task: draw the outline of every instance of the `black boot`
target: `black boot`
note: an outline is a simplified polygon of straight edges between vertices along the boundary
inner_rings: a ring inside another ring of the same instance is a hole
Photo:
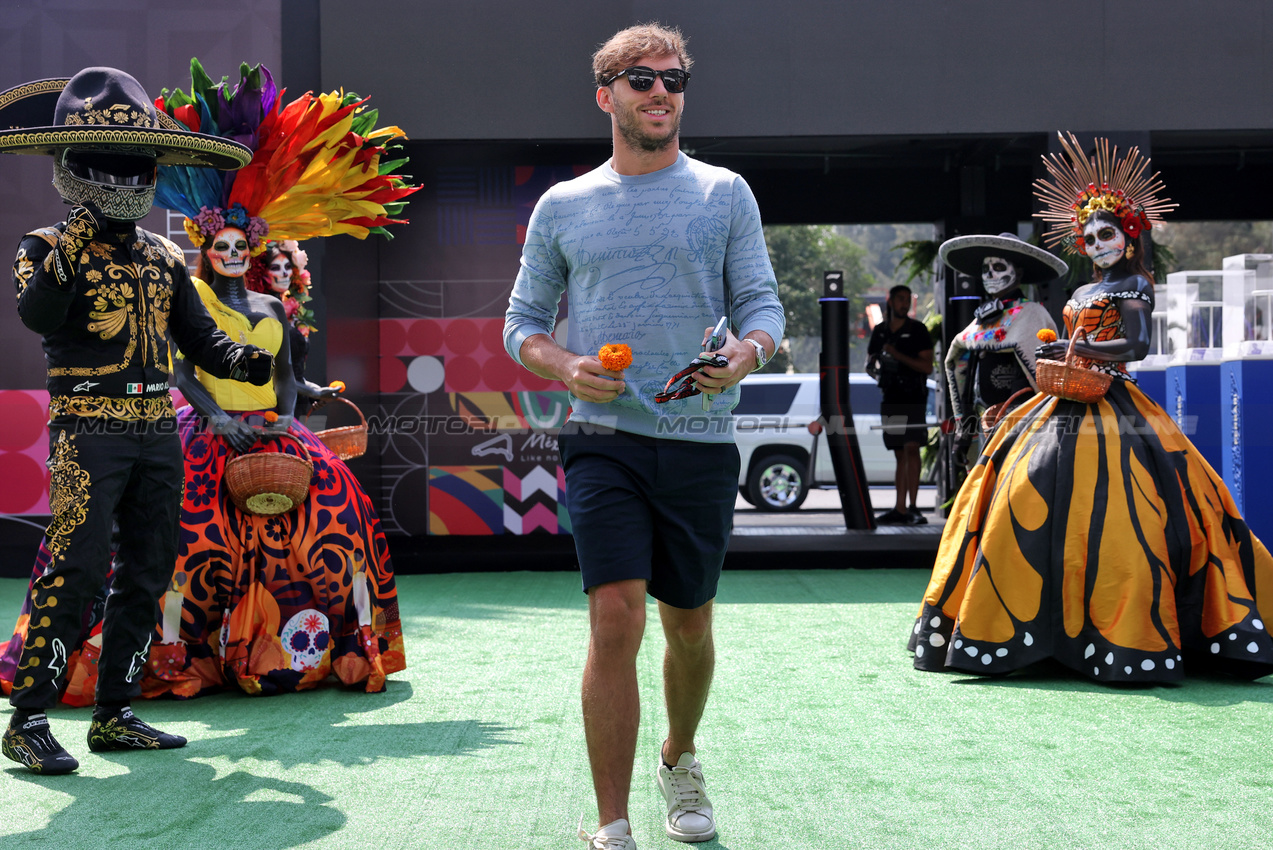
[[[88,744],[91,751],[96,752],[137,749],[171,749],[185,746],[187,741],[184,737],[168,734],[155,729],[136,717],[128,705],[120,707],[99,707],[95,710],[88,735]]]
[[[79,767],[78,761],[65,750],[52,735],[46,715],[42,712],[29,715],[18,710],[13,716],[0,744],[4,756],[23,765],[32,772],[53,775],[71,773]]]

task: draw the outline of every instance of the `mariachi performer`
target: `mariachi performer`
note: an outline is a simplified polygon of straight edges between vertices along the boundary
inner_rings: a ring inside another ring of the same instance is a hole
[[[1174,422],[1128,377],[1124,364],[1142,358],[1149,348],[1155,285],[1145,263],[1149,231],[1173,205],[1158,197],[1163,187],[1135,148],[1122,159],[1100,139],[1090,160],[1072,135],[1062,139],[1065,156],[1053,155],[1044,160],[1052,179],[1035,182],[1046,211],[1036,214],[1053,225],[1046,241],[1093,260],[1095,280],[1076,289],[1063,311],[1070,339],[1038,346],[1040,392],[1011,412],[990,438],[956,498],[909,644],[917,669],[1001,674],[1049,657],[1101,682],[1165,682],[1181,679],[1186,667],[1256,677],[1273,673],[1273,557],[1244,522],[1223,482]],[[1042,374],[1045,361],[1063,361],[1072,342],[1078,379]]]
[[[1020,287],[1049,283],[1067,270],[1063,261],[1007,232],[999,235],[969,235],[950,238],[939,249],[939,258],[948,266],[962,274],[980,278],[986,298],[975,311],[973,321],[952,339],[944,364],[954,417],[961,427],[955,456],[962,461],[977,430],[977,414],[995,405],[1002,405],[1036,391],[1035,356],[1039,330],[1057,328],[1044,306],[1026,299]]]
[[[192,697],[230,685],[254,695],[312,688],[333,674],[343,683],[374,692],[384,689],[386,676],[405,667],[395,581],[386,540],[372,502],[344,462],[293,415],[297,392],[326,397],[336,390],[297,382],[292,369],[288,311],[277,297],[247,290],[244,275],[266,254],[267,235],[281,241],[343,234],[363,238],[394,223],[413,187],[392,172],[406,160],[391,161],[387,148],[404,136],[396,127],[375,128],[376,115],[351,94],[307,94],[283,106],[267,68],[244,68],[238,85],[213,84],[193,59],[191,94],[166,93],[156,103],[184,126],[246,139],[255,152],[248,167],[214,184],[185,166],[160,169],[157,204],[186,214],[185,229],[201,254],[195,288],[220,329],[274,352],[279,365],[272,385],[244,390],[184,358],[175,365],[176,384],[190,405],[177,412],[187,475],[177,567],[162,603],[161,633],[145,667],[144,694]],[[301,453],[301,445],[314,466],[307,498],[288,510],[264,516],[236,506],[224,481],[228,462],[247,451]],[[265,419],[274,438],[254,447],[262,433],[250,422]]]
[[[56,701],[73,654],[78,659],[83,619],[111,566],[112,524],[118,519],[113,581],[94,649],[97,705],[87,737],[91,751],[183,747],[186,739],[153,729],[131,713],[130,701],[140,694],[141,674],[158,614],[158,599],[171,578],[176,552],[182,466],[169,387],[169,337],[199,367],[232,382],[268,383],[273,357],[261,348],[236,342],[217,329],[194,289],[178,246],[136,224],[153,206],[157,162],[215,173],[244,166],[252,152],[231,140],[189,132],[159,114],[135,78],[115,69],[96,67],[64,79],[34,81],[0,96],[0,151],[53,156],[54,187],[71,208],[65,222],[30,232],[21,240],[14,268],[20,318],[41,336],[48,366],[51,520],[14,645],[8,689],[14,712],[3,738],[3,754],[37,773],[73,772],[79,764],[53,737],[44,711]]]

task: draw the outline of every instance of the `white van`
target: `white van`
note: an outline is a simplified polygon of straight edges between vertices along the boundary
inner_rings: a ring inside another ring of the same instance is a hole
[[[825,435],[816,436],[816,459],[812,482],[809,478],[809,458],[814,449],[815,437],[807,427],[820,417],[820,376],[815,373],[750,375],[740,383],[740,400],[735,409],[735,437],[741,457],[739,492],[745,500],[761,511],[789,511],[799,509],[811,487],[835,487],[836,481]],[[873,379],[865,373],[850,373],[850,404],[866,477],[869,484],[893,485],[896,456],[884,447],[880,416],[881,392]],[[936,382],[929,379],[928,423],[935,425]]]

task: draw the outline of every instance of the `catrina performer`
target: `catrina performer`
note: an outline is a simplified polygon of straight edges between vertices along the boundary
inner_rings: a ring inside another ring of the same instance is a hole
[[[296,240],[275,241],[271,239],[259,258],[252,263],[245,277],[245,285],[249,291],[273,294],[282,301],[289,320],[288,338],[294,376],[305,400],[321,398],[321,388],[304,378],[310,334],[316,332],[315,317],[310,307],[312,278],[308,268],[308,253],[300,248]]]
[[[97,704],[87,738],[91,751],[183,747],[186,739],[154,730],[131,713],[130,702],[141,693],[142,671],[158,615],[158,600],[171,576],[177,551],[178,516],[183,470],[169,387],[169,337],[189,360],[230,386],[267,384],[274,364],[268,350],[226,336],[213,322],[195,290],[177,245],[136,225],[154,202],[157,164],[186,168],[216,181],[249,161],[252,151],[233,140],[192,132],[159,114],[136,79],[116,69],[95,66],[66,79],[39,80],[0,95],[0,151],[53,156],[54,186],[70,208],[66,221],[28,233],[20,242],[14,269],[19,315],[26,326],[41,335],[48,366],[51,522],[46,531],[24,609],[0,666],[14,712],[3,738],[3,754],[35,772],[54,774],[77,770],[78,762],[53,737],[44,711],[56,702],[60,688],[72,687]],[[111,566],[112,525],[117,519],[113,587],[102,608],[92,604]],[[82,645],[86,618],[96,619],[92,645]],[[91,667],[93,682],[81,675]]]
[[[946,240],[939,249],[939,258],[955,271],[980,279],[987,298],[977,308],[973,321],[953,338],[944,361],[954,417],[961,424],[960,459],[967,453],[967,440],[976,433],[975,415],[994,405],[1005,403],[1037,390],[1035,378],[1035,350],[1038,345],[1037,331],[1057,328],[1044,306],[1025,298],[1021,286],[1048,283],[1067,270],[1064,262],[1046,251],[1025,242],[1012,234],[990,235],[965,235]]]
[[[958,494],[942,537],[934,571],[909,641],[917,669],[1002,674],[1049,657],[1101,682],[1166,682],[1180,679],[1187,670],[1225,671],[1252,678],[1273,673],[1273,557],[1245,524],[1224,484],[1173,420],[1128,378],[1124,364],[1143,358],[1149,347],[1155,286],[1144,262],[1148,241],[1145,234],[1173,205],[1158,197],[1163,187],[1135,148],[1122,158],[1100,139],[1090,160],[1072,135],[1062,139],[1065,156],[1053,155],[1044,160],[1052,179],[1035,182],[1045,210],[1038,215],[1053,225],[1046,242],[1092,259],[1096,279],[1076,289],[1063,311],[1067,334],[1086,333],[1074,346],[1079,366],[1107,373],[1113,379],[1103,398],[1087,404],[1040,392],[1011,412],[991,437]],[[1039,345],[1038,358],[1064,360],[1069,340]]]
[[[361,239],[394,223],[414,188],[393,172],[406,160],[392,161],[388,151],[404,134],[395,127],[375,127],[377,115],[352,94],[307,94],[283,106],[268,69],[242,67],[238,85],[214,84],[193,59],[191,93],[166,92],[156,103],[178,122],[247,140],[254,152],[252,162],[232,178],[213,185],[188,168],[160,169],[157,203],[186,215],[185,228],[201,255],[195,288],[218,325],[236,338],[247,338],[275,353],[278,361],[274,384],[247,393],[182,359],[174,366],[177,386],[191,405],[177,412],[187,471],[177,568],[163,601],[160,631],[145,669],[144,692],[190,697],[231,684],[252,695],[311,688],[330,676],[373,693],[383,689],[387,675],[405,668],[395,582],[386,540],[372,502],[344,463],[293,415],[298,391],[312,397],[335,393],[295,379],[288,336],[291,325],[285,305],[274,295],[249,291],[244,280],[250,266],[266,257],[267,236],[279,241],[348,234]],[[236,508],[222,481],[227,462],[247,451],[298,451],[302,444],[314,465],[308,497],[290,510],[264,516]],[[255,418],[264,417],[267,431],[288,436],[259,444]]]

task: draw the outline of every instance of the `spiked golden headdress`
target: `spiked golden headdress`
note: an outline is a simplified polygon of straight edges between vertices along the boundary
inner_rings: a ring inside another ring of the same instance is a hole
[[[1044,235],[1044,242],[1051,249],[1059,243],[1067,252],[1083,255],[1082,239],[1084,225],[1093,213],[1104,210],[1116,217],[1127,235],[1134,239],[1143,231],[1162,223],[1162,214],[1176,207],[1169,199],[1157,197],[1164,187],[1156,172],[1150,176],[1144,176],[1150,162],[1135,146],[1119,161],[1117,147],[1111,149],[1109,139],[1095,139],[1095,157],[1090,159],[1083,153],[1073,133],[1058,134],[1066,159],[1057,154],[1044,155],[1043,162],[1054,181],[1040,179],[1035,181],[1034,195],[1044,203],[1043,211],[1033,214],[1050,224],[1050,231]]]

